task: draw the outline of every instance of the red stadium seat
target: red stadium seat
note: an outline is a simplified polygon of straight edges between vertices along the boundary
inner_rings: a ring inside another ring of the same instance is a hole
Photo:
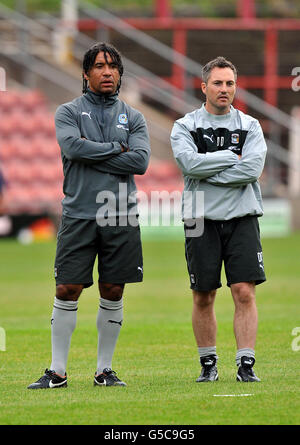
[[[171,179],[175,179],[181,177],[181,174],[175,162],[171,161],[164,161],[159,163],[156,167],[155,172],[156,170],[156,175],[162,179],[167,179],[165,178]]]
[[[49,136],[55,137],[56,134],[55,129],[54,115],[49,113],[45,113],[43,116],[42,122],[42,127],[44,131],[45,134]]]
[[[40,91],[36,90],[31,90],[23,94],[22,99],[22,104],[25,110],[29,112],[33,112],[38,109],[42,111],[43,109],[46,110],[46,101],[45,97]]]
[[[1,117],[0,120],[0,130],[1,138],[9,137],[9,136],[15,132],[16,128],[16,123],[14,118],[13,115],[9,114],[6,115]]]
[[[34,119],[28,115],[27,114],[23,114],[22,119],[20,122],[19,127],[20,125],[20,130],[24,136],[28,137],[32,137],[36,132],[37,128],[37,125]]]
[[[39,209],[34,200],[34,197],[30,189],[19,185],[12,186],[7,189],[5,194],[6,206],[8,209],[9,213],[27,213],[25,212],[33,213]]]
[[[16,144],[10,139],[2,138],[1,142],[0,143],[0,160],[3,162],[9,161],[11,159],[18,156],[18,149],[17,144]]]
[[[45,184],[61,182],[61,178],[57,163],[50,162],[45,162],[45,160],[41,159],[37,159],[32,164],[31,169],[32,173],[32,177],[34,181],[39,181]]]
[[[7,91],[0,94],[0,113],[6,114],[16,108],[14,107],[19,107],[21,102],[20,94],[18,92],[12,91]],[[2,117],[1,115],[1,121],[2,119],[3,115]]]
[[[34,159],[35,155],[35,153],[33,145],[30,139],[25,139],[25,138],[20,142],[18,142],[18,154],[20,158],[26,160],[31,161]]]
[[[7,119],[8,119],[12,122],[13,126],[12,131],[11,129],[11,134],[19,134],[23,135],[23,131],[22,126],[25,119],[26,121],[26,115],[25,115],[23,110],[18,107],[16,107],[11,113],[7,115]]]
[[[34,122],[35,127],[35,131],[37,134],[40,133],[45,136],[55,138],[55,132],[54,115],[44,110],[37,110],[32,114],[31,118]]]
[[[36,156],[44,158],[46,160],[59,160],[60,158],[60,150],[58,145],[55,139],[53,138],[46,137],[40,134],[36,134],[34,138],[32,138],[32,144],[34,148],[34,152],[36,153]]]
[[[54,139],[45,138],[42,143],[40,147],[40,155],[45,158],[47,159],[58,160],[60,159],[60,149],[55,139],[53,138]]]
[[[15,183],[30,184],[32,180],[32,172],[31,163],[22,161],[17,159],[12,161],[6,165],[5,171],[6,179],[8,183]]]
[[[54,115],[47,109],[47,102],[43,94],[36,90],[22,92],[11,91],[1,95],[0,100],[0,159],[3,172],[7,182],[5,197],[8,211],[14,213],[47,211],[51,209],[56,212],[62,210],[58,207],[63,196],[62,191],[63,174],[59,148],[55,136]]]
[[[34,155],[33,147],[31,141],[23,136],[19,134],[13,134],[10,138],[5,141],[5,143],[1,144],[0,149],[5,159],[16,158],[26,160],[31,160]]]
[[[31,162],[31,170],[32,182],[43,182],[44,180],[43,163],[37,158]]]
[[[53,163],[53,162],[48,164],[47,175],[47,181],[52,183],[54,184],[58,184],[56,183],[62,184],[63,177],[62,170],[58,163]]]
[[[49,185],[43,188],[43,202],[51,203],[59,200],[59,196],[55,187]]]
[[[147,172],[146,171],[148,178],[150,175],[152,179],[158,181],[168,179],[180,177],[180,173],[179,170],[174,162],[170,161],[152,161],[149,166]]]

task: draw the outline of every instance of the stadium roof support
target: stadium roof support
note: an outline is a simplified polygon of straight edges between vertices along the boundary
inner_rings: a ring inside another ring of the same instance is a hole
[[[196,82],[201,80],[202,65],[186,56],[186,32],[193,29],[228,30],[260,30],[266,32],[265,50],[268,54],[268,59],[264,64],[269,66],[267,72],[263,78],[259,78],[260,85],[264,87],[266,91],[264,101],[246,90],[247,85],[237,88],[237,95],[240,105],[244,105],[244,112],[246,106],[250,106],[269,120],[273,120],[278,124],[289,129],[293,128],[292,119],[288,114],[279,110],[274,102],[276,95],[273,90],[279,81],[276,72],[277,63],[274,51],[277,46],[277,30],[282,29],[293,29],[300,30],[300,20],[286,20],[253,19],[249,20],[241,19],[212,19],[190,18],[134,18],[123,20],[105,10],[98,8],[84,0],[79,0],[79,7],[90,18],[78,20],[78,29],[83,30],[97,29],[102,24],[116,31],[169,61],[173,64],[173,76],[167,81],[184,91],[185,77],[187,73],[191,74]],[[142,31],[159,29],[169,29],[178,34],[173,40],[173,49]],[[292,81],[291,75],[281,80],[290,86]],[[182,82],[180,86],[178,82],[178,74]],[[242,81],[246,81],[245,75]]]
[[[164,18],[169,17],[172,15],[172,11],[171,4],[170,0],[154,0],[154,2],[155,16],[158,18]]]
[[[255,4],[255,0],[237,0],[237,15],[242,18],[247,19],[251,19],[255,18],[256,14]]]

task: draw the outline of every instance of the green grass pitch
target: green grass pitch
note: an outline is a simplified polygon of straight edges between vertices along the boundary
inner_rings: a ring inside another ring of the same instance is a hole
[[[97,285],[85,290],[80,299],[77,327],[73,335],[68,365],[69,386],[65,389],[29,391],[26,386],[39,378],[51,361],[50,322],[54,292],[53,264],[55,251],[55,242],[22,245],[14,241],[0,241],[0,276],[1,288],[0,325],[6,331],[6,351],[0,351],[0,425],[47,425],[52,424],[83,425],[295,425],[300,423],[300,396],[299,375],[300,351],[292,350],[292,343],[300,345],[292,334],[293,329],[300,326],[300,307],[299,303],[300,273],[299,265],[300,233],[283,238],[263,239],[264,258],[268,282],[257,287],[257,299],[259,318],[255,371],[263,382],[253,384],[236,382],[235,347],[232,324],[233,316],[233,304],[229,289],[224,284],[217,297],[216,306],[218,325],[217,350],[219,357],[219,381],[207,384],[194,383],[200,370],[191,324],[191,297],[185,263],[183,241],[144,241],[144,283],[126,285],[124,296],[124,321],[112,366],[127,383],[127,388],[101,388],[93,386],[93,375],[95,371],[97,338],[96,317],[98,306]]]

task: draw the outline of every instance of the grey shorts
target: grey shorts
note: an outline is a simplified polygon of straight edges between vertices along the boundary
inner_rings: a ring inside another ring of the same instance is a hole
[[[246,216],[226,221],[220,221],[204,220],[204,230],[202,235],[198,237],[186,237],[185,242],[185,250],[188,270],[190,278],[191,289],[198,291],[209,291],[214,290],[222,286],[221,281],[221,269],[224,261],[226,277],[228,286],[241,282],[253,282],[260,284],[266,280],[263,261],[262,250],[258,220],[256,216]]]
[[[93,271],[96,257],[98,257],[98,278],[100,282],[116,284],[121,284],[135,282],[141,282],[143,279],[143,263],[140,230],[139,226],[135,227],[129,225],[125,226],[110,226],[100,227],[95,220],[90,220],[73,218],[63,215],[60,227],[57,236],[57,245],[55,263],[55,274],[56,284],[83,284],[85,288],[93,285]]]

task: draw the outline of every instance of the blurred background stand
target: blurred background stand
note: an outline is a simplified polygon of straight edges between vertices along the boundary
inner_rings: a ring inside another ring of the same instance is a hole
[[[291,189],[300,170],[299,162],[295,160],[295,120],[291,110],[299,104],[299,94],[291,89],[293,78],[290,74],[294,66],[300,66],[300,55],[293,49],[300,45],[300,11],[296,0],[276,3],[267,1],[243,0],[202,2],[157,0],[150,2],[112,0],[104,9],[100,7],[104,2],[93,0],[76,0],[34,2],[30,0],[0,0],[0,65],[6,76],[7,92],[0,92],[0,159],[6,181],[5,193],[8,212],[15,221],[23,215],[34,217],[49,215],[55,222],[60,220],[63,179],[59,148],[56,141],[53,117],[57,106],[81,94],[82,82],[82,58],[87,49],[98,40],[111,42],[121,51],[125,69],[120,97],[143,113],[149,128],[152,152],[150,165],[145,175],[136,178],[137,188],[150,196],[151,191],[174,191],[183,189],[183,179],[174,161],[170,144],[170,134],[174,120],[199,107],[205,99],[201,90],[201,70],[206,61],[223,54],[238,67],[238,87],[234,106],[258,119],[262,126],[268,147],[265,169],[260,180],[266,211],[262,223],[264,233],[286,233],[299,224],[291,223],[291,206],[297,196]]]
[[[61,19],[53,33],[54,55],[56,60],[61,64],[70,64],[73,60],[73,48],[74,40],[78,31],[77,29],[78,13],[78,7],[77,0],[61,0]]]
[[[300,230],[300,173],[299,169],[300,163],[300,107],[294,107],[292,111],[292,115],[294,119],[290,137],[289,156],[289,194],[291,202],[291,222],[293,230]]]

